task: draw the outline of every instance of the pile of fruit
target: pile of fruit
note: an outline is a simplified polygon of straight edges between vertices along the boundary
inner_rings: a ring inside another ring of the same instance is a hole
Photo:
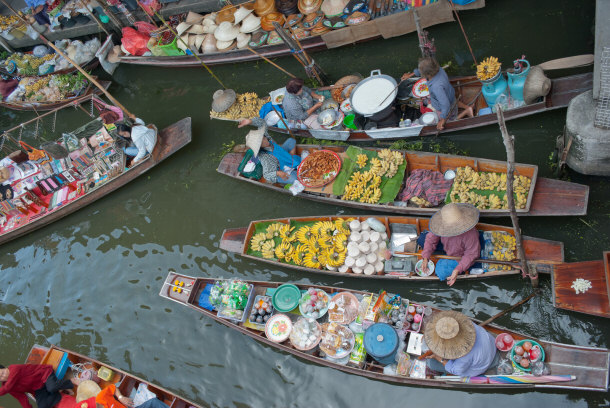
[[[489,57],[483,60],[480,64],[477,65],[477,71],[476,75],[479,80],[483,81],[491,79],[497,75],[501,68],[501,64],[499,62],[497,57]]]
[[[254,234],[250,241],[250,250],[254,252],[260,252],[263,258],[276,260],[287,263],[318,269],[336,270],[344,264],[347,248],[348,238],[350,231],[348,224],[350,220],[339,218],[333,222],[329,221],[318,221],[311,225],[304,225],[298,228],[279,222],[270,224],[265,231]]]
[[[260,324],[265,324],[272,314],[274,310],[271,302],[269,297],[264,297],[258,296],[253,305],[249,319],[251,323]]]
[[[465,203],[469,203],[480,209],[508,209],[506,193],[506,173],[478,172],[468,166],[466,167],[458,167],[456,171],[456,176],[453,183],[450,198],[451,202]],[[531,184],[531,179],[521,175],[514,177],[513,188],[515,196],[515,205],[517,209],[524,209],[527,203],[527,199]],[[482,194],[485,192],[493,192],[489,194]]]
[[[20,20],[19,19],[16,15],[4,16],[6,15],[0,15],[0,30],[3,31],[7,29]]]
[[[10,71],[12,67],[12,62],[14,62],[16,66],[17,70],[16,74],[27,76],[38,75],[38,69],[42,64],[55,58],[57,54],[48,54],[40,58],[35,56],[31,54],[26,54],[18,52],[14,53],[7,58],[4,63]]]
[[[40,77],[34,76],[21,79],[19,86],[10,96],[6,101],[49,102],[60,101],[65,99],[70,96],[79,94],[88,84],[87,80],[81,73],[73,73],[75,74],[55,75]]]
[[[241,94],[237,94],[235,103],[225,112],[220,112],[210,111],[210,115],[212,118],[232,120],[246,119],[256,117],[258,117],[261,107],[271,99],[269,97],[259,98],[257,94],[253,92],[249,92]]]
[[[325,291],[320,289],[310,288],[304,293],[299,302],[301,312],[305,317],[310,318],[317,319],[323,316],[326,312],[328,308],[329,298]]]
[[[382,193],[380,186],[382,182],[382,177],[391,178],[395,176],[400,165],[404,164],[404,155],[397,151],[392,151],[388,149],[383,149],[377,153],[377,157],[370,158],[365,154],[358,154],[356,161],[356,166],[362,170],[369,165],[369,169],[365,171],[357,171],[352,174],[346,186],[341,199],[343,200],[358,201],[364,203],[374,204],[380,201]]]

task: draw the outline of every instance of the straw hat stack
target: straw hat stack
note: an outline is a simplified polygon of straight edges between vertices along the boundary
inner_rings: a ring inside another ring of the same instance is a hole
[[[321,5],[321,11],[329,18],[343,15],[343,10],[349,1],[350,0],[324,0]]]
[[[234,14],[235,10],[234,6],[230,5],[228,5],[224,7],[217,13],[216,18],[216,24],[219,25],[223,22],[228,22],[233,23],[234,21]]]
[[[274,31],[275,29],[272,23],[276,22],[281,25],[283,25],[285,21],[285,19],[284,15],[278,12],[273,12],[263,16],[261,19],[261,27],[266,31]]]
[[[256,0],[254,4],[254,12],[260,17],[262,17],[268,14],[276,11],[275,1],[273,0]]]
[[[309,15],[315,13],[319,10],[322,3],[322,0],[298,0],[298,8],[301,13],[305,15]]]
[[[276,6],[277,11],[278,11],[287,16],[298,13],[298,0],[275,0]]]
[[[433,353],[445,359],[453,360],[464,356],[470,352],[476,341],[476,333],[474,325],[470,319],[461,313],[454,311],[443,311],[433,315],[431,320],[425,325],[424,337],[426,344]]]

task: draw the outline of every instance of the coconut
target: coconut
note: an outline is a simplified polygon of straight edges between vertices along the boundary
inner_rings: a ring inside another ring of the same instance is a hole
[[[376,263],[378,259],[377,255],[374,253],[370,253],[366,255],[366,260],[368,264],[372,264],[371,265]]]
[[[380,260],[375,263],[374,268],[377,274],[378,273],[384,270],[384,263]]]
[[[381,235],[381,239],[385,241],[386,240],[388,239],[388,236],[386,232],[384,232],[379,235]]]
[[[360,234],[361,238],[361,242],[368,242],[370,238],[370,234],[369,231],[361,231]]]
[[[379,232],[375,231],[372,231],[369,236],[369,240],[376,243],[380,241],[381,240],[381,236]]]
[[[376,253],[379,248],[378,244],[374,242],[370,242],[372,243],[369,243],[370,251],[370,253]]]
[[[375,273],[375,269],[373,265],[367,264],[364,268],[363,272],[364,272],[365,275],[372,275]]]
[[[364,223],[361,223],[360,227],[362,231],[369,231],[371,229],[369,224],[366,222],[362,222]]]
[[[359,232],[355,231],[352,231],[349,237],[349,241],[357,243],[361,242],[361,235]]]
[[[355,263],[356,267],[362,268],[367,264],[366,257],[363,255],[361,255],[361,256],[357,258]]]
[[[383,249],[387,248],[387,242],[384,240],[383,240],[378,243],[378,247],[379,249]]]
[[[351,256],[348,256],[345,258],[344,265],[348,267],[352,267],[355,263],[355,258]]]
[[[360,242],[358,245],[358,247],[360,251],[362,254],[366,254],[370,252],[370,247],[368,243],[369,242]]]
[[[356,232],[361,230],[361,223],[357,220],[352,220],[349,225],[349,227],[352,232]]]
[[[358,257],[361,253],[358,247],[357,246],[349,249],[348,250],[348,256],[354,258],[354,259]]]
[[[358,244],[354,242],[348,242],[347,247],[347,249],[348,251],[353,248],[358,248]]]
[[[349,268],[346,264],[342,265],[338,268],[338,272],[343,273],[347,273],[349,269]]]
[[[363,273],[363,269],[359,267],[355,266],[351,268],[353,273],[357,274],[361,274]]]

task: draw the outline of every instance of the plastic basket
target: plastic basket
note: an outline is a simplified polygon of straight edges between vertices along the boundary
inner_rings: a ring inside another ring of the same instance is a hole
[[[176,45],[178,38],[177,36],[170,44],[165,45],[161,45],[160,42],[161,41],[157,42],[157,46],[168,56],[179,56],[187,54],[183,51],[184,50],[179,49]]]

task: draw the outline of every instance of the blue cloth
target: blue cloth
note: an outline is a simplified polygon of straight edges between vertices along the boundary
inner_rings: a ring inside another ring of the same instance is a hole
[[[435,268],[435,274],[439,277],[440,281],[444,281],[451,275],[453,271],[458,265],[458,261],[454,260],[446,259],[441,259],[436,262]]]
[[[124,147],[123,149],[124,153],[128,156],[133,157],[137,156],[138,152],[139,152],[138,148],[134,146],[129,146],[131,147]]]
[[[445,119],[453,119],[449,117],[451,113],[451,108],[455,101],[455,91],[451,84],[447,75],[443,68],[441,67],[436,75],[427,81],[427,85],[430,92],[431,106],[438,111],[440,118]],[[417,68],[414,72],[416,75],[420,76],[420,72]]]
[[[476,336],[475,344],[472,349],[464,356],[447,362],[444,369],[449,373],[460,376],[477,376],[483,374],[492,364],[496,356],[495,338],[483,328],[471,322],[475,328]]]
[[[211,290],[213,286],[212,284],[207,284],[201,294],[198,301],[199,306],[207,310],[211,311],[215,310],[215,307],[210,303],[209,299]]]
[[[283,108],[279,105],[273,105],[273,107],[272,106],[272,102],[268,102],[263,105],[259,111],[259,116],[264,119],[267,114],[272,111],[274,106],[276,111],[277,110],[285,119],[285,114]]]
[[[29,7],[34,8],[38,7],[38,6],[46,4],[46,0],[25,0],[25,2]]]
[[[281,146],[271,139],[269,143],[273,146],[273,150],[268,152],[278,159],[279,163],[279,169],[283,170],[285,166],[295,169],[300,164],[301,160],[300,156],[295,155],[291,155],[289,152],[296,147],[296,140],[293,138],[288,138]]]
[[[153,398],[137,406],[136,408],[169,408],[167,404],[164,403],[157,398]]]

